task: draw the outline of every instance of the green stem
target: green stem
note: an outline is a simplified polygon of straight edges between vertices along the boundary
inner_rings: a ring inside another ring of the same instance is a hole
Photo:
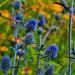
[[[38,75],[39,75],[40,65],[41,59],[40,61],[41,49],[39,49],[38,60]],[[39,35],[40,39],[39,37],[39,46],[41,47],[42,35]]]

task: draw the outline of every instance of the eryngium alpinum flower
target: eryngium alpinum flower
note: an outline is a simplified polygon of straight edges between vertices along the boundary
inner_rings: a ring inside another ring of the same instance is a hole
[[[24,37],[24,41],[26,44],[30,44],[34,43],[34,38],[32,34],[30,33],[29,33]]]
[[[9,69],[10,65],[10,57],[8,56],[4,56],[2,59],[1,64],[1,68],[5,70]]]
[[[37,27],[37,22],[38,24],[37,20],[33,19],[32,19],[28,21],[25,26],[26,26],[27,31],[32,31],[36,29]]]
[[[58,51],[58,46],[55,44],[53,44],[49,46],[45,49],[45,55],[49,56],[47,57],[54,59],[52,58],[56,58]]]

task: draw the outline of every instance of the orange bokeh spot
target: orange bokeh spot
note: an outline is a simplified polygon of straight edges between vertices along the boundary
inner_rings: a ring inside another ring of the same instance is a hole
[[[4,39],[5,35],[4,34],[0,34],[0,40],[3,39]]]
[[[0,46],[0,51],[3,52],[7,52],[8,50],[9,49],[5,46]]]

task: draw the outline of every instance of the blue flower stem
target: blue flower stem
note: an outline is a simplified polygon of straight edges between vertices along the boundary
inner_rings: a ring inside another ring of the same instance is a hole
[[[17,42],[18,30],[18,25],[15,25],[14,37],[15,41],[16,42]]]
[[[24,67],[26,71],[25,70],[25,75],[28,75],[26,64],[27,61],[25,60],[27,59],[26,56],[26,51],[25,51],[24,58],[25,62],[24,60]],[[26,50],[27,46],[27,43],[25,46],[25,50]]]
[[[74,0],[70,1],[73,3],[71,3],[70,12],[70,17],[69,30],[69,57],[71,57],[71,53],[70,52],[72,49],[72,16],[74,9],[73,8]],[[69,75],[71,75],[71,58],[69,58]]]
[[[48,63],[49,59],[47,58],[45,62],[40,71],[39,75],[42,75],[42,70],[43,72],[44,68]]]
[[[29,75],[28,74],[26,70],[27,69],[26,64],[26,54],[25,52],[24,59],[25,61],[24,62],[25,74],[25,75]]]
[[[17,54],[15,50],[14,61],[14,62],[13,66],[14,67],[15,67],[16,63],[16,54]],[[12,75],[15,75],[14,70],[15,72],[14,68],[13,67],[13,69],[12,71]]]
[[[49,69],[48,67],[45,71],[44,69],[44,73],[43,71],[41,75],[44,75],[45,74],[48,69],[49,71]]]
[[[15,9],[12,7],[12,16],[13,16],[14,24],[15,25],[15,18],[14,15],[15,15]],[[16,64],[16,50],[14,55],[14,64],[13,64],[13,67],[15,67],[15,64]],[[14,68],[12,69],[12,75],[14,75],[15,74],[14,71],[15,71]],[[15,34],[14,34],[14,37],[15,37]],[[14,32],[15,33],[15,32]]]
[[[5,75],[8,75],[8,70],[6,68],[5,73]]]
[[[39,75],[40,65],[41,59],[40,61],[41,49],[39,49],[38,61],[38,75]],[[39,41],[39,46],[41,47],[42,35],[40,33],[39,38],[40,36]]]
[[[20,61],[21,55],[19,55],[18,64],[17,63],[17,68],[15,73],[17,73],[14,75],[18,75],[18,69],[20,65],[21,59]],[[22,48],[23,51],[24,47],[25,43]],[[27,46],[26,44],[25,48],[25,50]],[[25,63],[26,65],[26,62]]]
[[[18,75],[18,70],[20,62],[20,57],[21,59],[20,55],[19,58],[16,71],[15,70],[15,75]]]
[[[66,75],[69,70],[69,66],[68,66],[64,73],[64,75]],[[71,59],[71,66],[73,62],[73,59]]]
[[[64,73],[64,75],[66,75],[66,74],[69,70],[69,66]],[[75,50],[75,40],[74,42],[74,52]],[[73,59],[71,59],[71,66],[73,62]],[[75,55],[74,56],[75,58]]]
[[[49,34],[50,34],[51,30],[50,28],[49,30],[45,36],[43,41],[41,45],[41,46],[45,46],[44,45],[47,39]]]
[[[50,28],[49,30],[45,36],[42,43],[40,47],[40,49],[42,49],[47,39],[49,34],[50,34],[51,30]],[[39,73],[38,75],[41,75],[44,68],[48,62],[48,59],[46,59],[46,61],[42,67],[42,68]]]
[[[66,1],[67,0],[62,0],[62,2],[66,5],[64,6],[68,7],[68,5]]]

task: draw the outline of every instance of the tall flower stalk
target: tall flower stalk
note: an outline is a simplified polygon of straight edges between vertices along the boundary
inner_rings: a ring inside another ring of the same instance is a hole
[[[72,49],[72,17],[74,9],[73,7],[74,3],[74,0],[71,1],[70,12],[70,17],[69,30],[69,58],[70,56],[71,58],[71,53],[70,53]],[[71,59],[70,57],[69,59],[69,75],[71,75],[71,61],[72,63]]]
[[[17,44],[18,32],[18,25],[17,21],[19,17],[17,19],[16,15],[17,11],[16,13],[16,9],[21,9],[21,1],[19,0],[15,0],[13,4],[12,11],[13,18],[14,22],[14,39]],[[14,50],[15,51],[14,58],[14,62],[13,66],[14,68],[16,65],[16,54],[17,56],[16,48],[16,44]],[[15,75],[15,69],[13,68],[12,73],[12,75]]]

